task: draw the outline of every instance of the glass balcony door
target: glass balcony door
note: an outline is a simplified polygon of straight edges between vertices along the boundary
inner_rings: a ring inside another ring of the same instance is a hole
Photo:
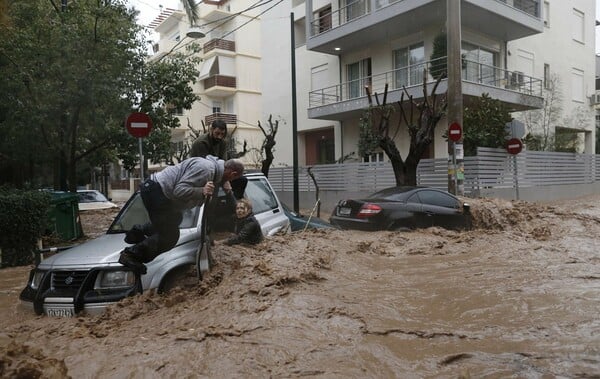
[[[423,71],[425,67],[425,54],[424,45],[422,42],[400,49],[396,50],[393,52],[395,80],[395,88],[398,89],[422,83],[423,77]]]

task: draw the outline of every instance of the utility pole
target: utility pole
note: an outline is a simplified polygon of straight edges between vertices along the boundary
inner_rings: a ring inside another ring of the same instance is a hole
[[[448,107],[447,120],[449,126],[455,123],[459,125],[462,130],[463,126],[463,105],[462,82],[461,29],[461,0],[446,0],[447,12],[447,48],[448,85],[447,94]],[[462,132],[459,141],[453,141],[448,137],[448,192],[457,195],[464,196],[464,158],[463,139]]]
[[[292,121],[293,155],[293,203],[294,211],[298,213],[299,211],[299,189],[298,166],[298,157],[297,124],[297,112],[296,89],[296,73],[295,50],[295,39],[294,18],[294,14],[292,11],[290,15],[291,33],[291,56],[292,96]]]

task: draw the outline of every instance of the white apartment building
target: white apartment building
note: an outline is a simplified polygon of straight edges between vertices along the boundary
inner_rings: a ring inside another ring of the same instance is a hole
[[[194,89],[201,99],[194,104],[191,110],[176,110],[180,120],[180,127],[172,131],[172,142],[180,147],[194,139],[188,125],[202,132],[202,120],[208,129],[214,119],[222,119],[227,123],[229,134],[235,130],[234,136],[237,150],[242,151],[244,140],[250,148],[260,149],[264,137],[256,124],[262,118],[261,77],[261,58],[260,23],[257,18],[260,9],[252,8],[253,2],[246,0],[221,1],[204,1],[198,5],[200,18],[197,24],[206,36],[192,41],[199,43],[202,47],[201,57],[203,61],[198,69],[199,77]],[[158,17],[149,25],[160,35],[158,43],[154,47],[154,54],[150,59],[160,59],[165,55],[178,50],[184,51],[184,46],[193,40],[186,35],[191,26],[180,2],[179,9],[164,9]],[[241,159],[250,164],[255,163],[256,159],[251,153]]]
[[[403,85],[417,99],[422,97],[422,68],[432,69],[431,58],[434,40],[446,30],[446,0],[285,0],[262,19],[262,35],[263,117],[275,113],[289,124],[278,133],[275,157],[278,164],[292,164],[291,28],[290,11],[294,16],[297,91],[299,164],[306,165],[331,162],[354,152],[357,159],[359,133],[359,117],[368,104],[363,88],[367,86],[382,95],[385,84],[389,85],[388,104],[398,102]],[[461,0],[463,66],[462,71],[463,104],[467,104],[485,93],[501,101],[520,119],[524,111],[542,109],[544,102],[544,88],[553,74],[559,78],[562,96],[562,114],[554,127],[577,134],[580,140],[580,152],[593,153],[595,136],[593,105],[595,70],[595,3],[588,0]],[[436,129],[434,144],[424,158],[447,157],[447,142],[443,137],[448,122],[443,119]],[[402,128],[395,141],[403,157],[408,153],[409,140],[406,128]],[[436,93],[446,93],[447,84],[444,78]],[[388,159],[382,153],[366,158],[370,160]],[[430,75],[428,81],[430,88],[434,80]]]

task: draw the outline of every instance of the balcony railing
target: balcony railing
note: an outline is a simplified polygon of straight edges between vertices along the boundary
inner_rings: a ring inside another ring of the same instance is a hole
[[[236,88],[236,79],[235,77],[220,75],[214,75],[203,80],[205,90],[216,86],[220,86],[227,87]]]
[[[221,113],[215,113],[205,116],[205,125],[211,125],[213,121],[218,120],[222,120],[227,124],[237,125],[237,115],[235,114]]]
[[[446,56],[435,60],[407,66],[380,74],[347,82],[337,85],[309,92],[309,108],[323,106],[357,98],[366,97],[365,87],[369,87],[372,93],[376,92],[382,94],[387,83],[389,91],[418,86],[423,83],[423,70],[427,69],[427,82],[434,82],[439,75],[444,75],[446,71]],[[462,64],[462,81],[470,82],[514,91],[525,94],[537,96],[542,96],[542,80],[531,77],[519,72],[512,72],[501,68],[463,59]]]
[[[219,49],[231,51],[235,52],[235,42],[233,41],[228,40],[219,38],[216,38],[211,40],[203,45],[203,50],[204,54],[208,53],[210,51],[215,49]]]
[[[370,13],[370,0],[357,0],[331,13],[325,14],[313,21],[311,25],[311,36],[314,36],[326,31],[340,26],[367,14]]]
[[[315,18],[311,24],[311,36],[314,36],[345,24],[354,20],[371,12],[370,5],[370,0],[357,0],[331,13],[324,14],[321,17]],[[540,0],[492,0],[506,4],[512,7],[537,18],[540,18]],[[375,0],[376,11],[393,4],[405,0]]]

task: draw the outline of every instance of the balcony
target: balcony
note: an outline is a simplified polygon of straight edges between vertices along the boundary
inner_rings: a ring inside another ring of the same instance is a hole
[[[213,121],[218,120],[223,120],[226,124],[231,125],[237,125],[237,115],[235,114],[221,113],[214,113],[209,115],[205,116],[205,125],[211,125]]]
[[[332,10],[311,21],[310,34],[306,46],[310,50],[331,54],[358,50],[377,43],[421,31],[431,26],[443,26],[446,19],[446,0],[357,0],[343,7],[332,6]],[[541,17],[540,0],[462,0],[462,28],[472,30],[502,41],[510,41],[543,32],[543,21]],[[307,14],[313,15],[313,0],[307,0]]]
[[[236,77],[221,75],[214,75],[202,80],[206,94],[211,96],[220,97],[231,95],[232,93],[236,91]]]
[[[360,117],[363,110],[368,107],[368,101],[364,88],[369,87],[372,93],[384,94],[386,84],[388,86],[387,104],[399,102],[403,86],[415,100],[423,97],[423,70],[426,69],[428,73],[427,79],[428,93],[430,94],[435,82],[434,78],[446,70],[446,57],[435,60],[405,67],[368,77],[309,92],[309,107],[308,112],[309,118],[316,119],[339,120]],[[463,101],[466,106],[484,93],[488,93],[492,98],[502,101],[510,111],[518,111],[542,108],[543,103],[542,92],[542,80],[531,77],[519,72],[513,72],[500,68],[463,59],[462,65]],[[435,93],[444,95],[447,90],[447,80],[443,78]]]
[[[228,40],[219,38],[214,38],[208,42],[203,45],[203,50],[204,54],[206,54],[211,51],[217,49],[218,49],[235,52],[235,42],[233,41]]]

